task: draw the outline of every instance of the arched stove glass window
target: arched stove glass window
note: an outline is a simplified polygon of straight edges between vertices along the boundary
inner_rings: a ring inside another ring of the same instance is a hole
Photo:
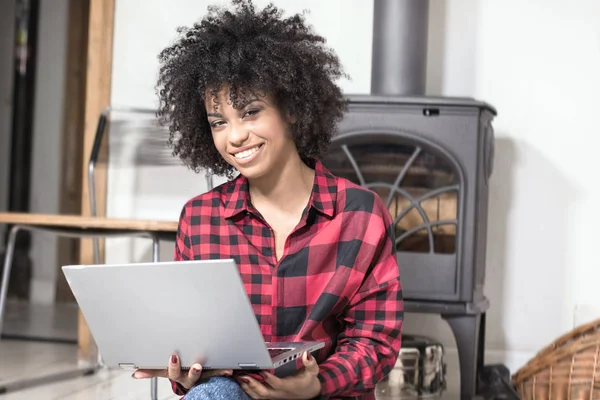
[[[379,140],[373,143],[366,134],[359,144],[354,140],[350,143],[344,140],[334,140],[323,164],[333,173],[374,191],[383,199],[394,219],[397,251],[403,252],[454,254],[456,249],[458,202],[461,187],[459,178],[455,169],[447,157],[417,144],[400,143],[397,138],[387,141]]]

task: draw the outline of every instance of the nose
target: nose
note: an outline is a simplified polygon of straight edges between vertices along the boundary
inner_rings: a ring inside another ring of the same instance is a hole
[[[228,138],[231,145],[235,147],[242,147],[247,141],[249,137],[249,133],[247,129],[241,124],[231,124],[229,133]]]

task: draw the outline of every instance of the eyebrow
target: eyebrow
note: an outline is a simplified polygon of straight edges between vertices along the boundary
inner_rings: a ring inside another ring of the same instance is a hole
[[[263,101],[257,98],[252,98],[254,99],[251,99],[239,109],[243,109],[247,107],[251,104],[255,102],[261,102],[265,103]],[[207,117],[223,118],[222,114],[221,114],[217,112],[210,112],[212,113],[207,113]]]
[[[240,109],[246,108],[247,107],[251,104],[255,102],[264,102],[258,98],[251,98],[253,99],[249,99]]]

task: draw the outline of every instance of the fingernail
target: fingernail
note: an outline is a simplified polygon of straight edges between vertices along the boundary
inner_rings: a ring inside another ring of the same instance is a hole
[[[249,380],[245,378],[240,378],[241,381],[247,384],[249,384]]]
[[[176,355],[172,355],[171,358],[171,363],[175,363],[173,364],[177,363],[177,357]]]
[[[192,368],[192,372],[197,375],[198,374],[200,373],[200,370],[196,368]]]

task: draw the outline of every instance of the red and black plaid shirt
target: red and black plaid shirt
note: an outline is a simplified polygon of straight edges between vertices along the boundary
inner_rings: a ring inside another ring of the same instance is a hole
[[[382,200],[373,192],[333,175],[318,161],[315,166],[315,179],[309,205],[305,208],[300,222],[287,240],[282,259],[277,263],[273,232],[251,204],[247,179],[241,176],[189,201],[182,210],[175,249],[175,260],[234,258],[266,342],[321,341],[326,345],[316,356],[320,369],[319,378],[322,384],[322,399],[375,399],[374,386],[393,368],[400,349],[403,317],[403,300],[395,249],[392,219]],[[174,393],[183,395],[180,387],[173,385]]]

